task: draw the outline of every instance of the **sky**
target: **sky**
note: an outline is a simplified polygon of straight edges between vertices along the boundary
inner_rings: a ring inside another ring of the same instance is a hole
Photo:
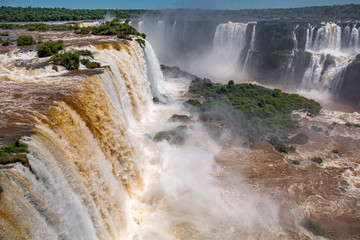
[[[291,8],[309,6],[338,5],[354,3],[355,4],[360,4],[360,0],[101,0],[47,0],[0,0],[0,6],[39,7],[60,7],[76,9],[95,9],[99,8],[104,9],[114,8],[123,9],[156,9],[179,8],[191,8],[214,9],[248,9],[271,8]]]

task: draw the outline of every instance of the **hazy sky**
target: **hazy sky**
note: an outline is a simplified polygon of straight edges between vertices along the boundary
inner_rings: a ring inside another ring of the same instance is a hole
[[[0,0],[0,6],[18,6],[25,7],[29,6],[36,7],[53,7],[76,8],[88,8],[86,9],[100,8],[139,9],[185,8],[223,9],[238,9],[261,8],[287,8],[309,6],[313,6],[349,4],[352,3],[360,4],[360,0],[59,0]]]

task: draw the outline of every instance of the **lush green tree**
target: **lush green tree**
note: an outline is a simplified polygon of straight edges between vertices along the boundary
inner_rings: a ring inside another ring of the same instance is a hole
[[[31,45],[35,43],[35,41],[33,37],[31,36],[26,35],[23,35],[19,36],[16,40],[16,42],[18,46]]]
[[[45,57],[50,56],[56,54],[61,50],[63,49],[63,44],[62,40],[60,40],[56,42],[52,42],[52,41],[44,43],[38,46],[37,47],[38,56],[41,57]]]

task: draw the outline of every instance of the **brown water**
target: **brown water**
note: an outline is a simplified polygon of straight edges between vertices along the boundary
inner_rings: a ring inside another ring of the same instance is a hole
[[[211,139],[202,125],[193,120],[188,125],[189,137],[184,146],[170,146],[167,142],[153,143],[145,134],[153,136],[156,132],[174,128],[181,123],[170,123],[166,120],[174,114],[188,114],[181,105],[186,99],[188,81],[184,79],[162,79],[158,63],[149,45],[144,50],[136,43],[118,43],[116,38],[81,36],[65,33],[44,33],[45,38],[63,38],[67,47],[86,49],[93,51],[96,60],[107,66],[95,71],[82,68],[72,73],[61,68],[57,73],[45,59],[39,59],[26,48],[20,51],[11,46],[0,57],[0,141],[5,144],[19,134],[26,134],[24,140],[29,146],[31,152],[28,157],[34,173],[19,164],[0,166],[0,185],[3,191],[0,195],[0,239],[317,239],[298,224],[303,217],[310,217],[317,220],[326,231],[325,239],[356,239],[360,234],[359,219],[360,169],[359,164],[360,128],[344,126],[345,122],[360,123],[359,113],[324,110],[317,118],[309,118],[299,112],[292,116],[300,122],[300,130],[309,136],[309,144],[296,145],[296,152],[287,155],[278,153],[267,142],[256,142],[253,149],[242,148],[242,139],[233,138],[230,133],[226,133],[219,143]],[[169,100],[168,104],[156,105],[151,102],[152,93],[157,91],[165,94]],[[316,155],[324,160],[321,166],[309,160]],[[300,166],[293,165],[289,159],[300,161]],[[339,157],[332,153],[334,149],[339,149]],[[322,128],[321,132],[315,131],[313,127]]]

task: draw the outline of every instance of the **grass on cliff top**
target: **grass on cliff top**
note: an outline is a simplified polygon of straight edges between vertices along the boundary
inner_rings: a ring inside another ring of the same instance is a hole
[[[309,115],[314,116],[318,114],[322,108],[320,104],[312,100],[307,99],[297,94],[290,94],[282,92],[280,89],[270,89],[254,84],[236,84],[231,80],[226,86],[219,83],[213,83],[207,79],[196,78],[190,85],[189,90],[195,97],[204,97],[203,104],[192,105],[200,112],[210,114],[212,119],[216,121],[225,123],[229,127],[243,133],[248,137],[252,137],[259,138],[268,133],[274,133],[279,136],[286,136],[291,133],[294,133],[297,127],[297,122],[291,119],[291,114],[293,110],[302,110],[307,111]]]
[[[28,160],[25,154],[29,152],[27,144],[20,142],[21,136],[18,136],[15,141],[15,142],[0,147],[0,164],[7,164],[19,162],[23,164],[24,166],[29,167],[30,167]]]

